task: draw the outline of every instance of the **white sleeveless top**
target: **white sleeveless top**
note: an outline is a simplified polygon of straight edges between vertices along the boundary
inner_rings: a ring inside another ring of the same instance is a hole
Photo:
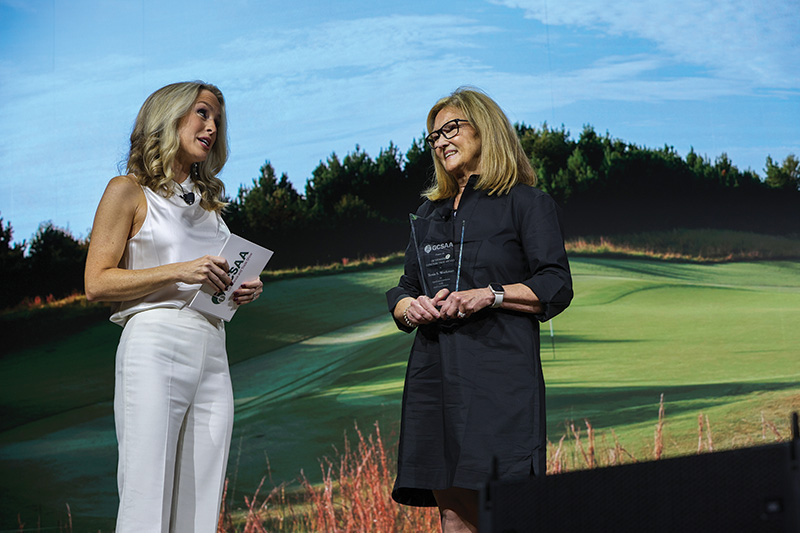
[[[219,253],[230,233],[220,214],[200,208],[200,193],[189,177],[181,184],[184,190],[195,192],[195,202],[189,206],[177,193],[167,198],[142,185],[146,200],[147,213],[143,225],[136,235],[129,239],[120,262],[120,268],[132,270],[149,268],[177,262],[190,261],[208,254],[215,255]],[[200,285],[194,284],[175,283],[136,300],[117,303],[110,320],[124,327],[130,315],[153,308],[182,308],[189,303]]]

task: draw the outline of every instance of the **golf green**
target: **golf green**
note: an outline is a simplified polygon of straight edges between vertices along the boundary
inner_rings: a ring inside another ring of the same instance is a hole
[[[761,437],[761,413],[766,411],[780,429],[787,427],[791,408],[800,405],[800,262],[733,263],[709,265],[585,257],[572,259],[576,297],[571,307],[551,324],[542,325],[542,358],[547,387],[548,433],[555,442],[565,433],[565,422],[588,419],[602,437],[612,428],[627,450],[640,459],[649,459],[660,396],[664,394],[667,417],[665,451],[670,454],[689,453],[697,446],[697,417],[701,414],[710,418],[716,447],[756,445]],[[398,332],[387,313],[383,293],[397,282],[400,266],[358,272],[269,282],[257,304],[243,308],[226,329],[236,401],[236,418],[229,467],[230,495],[239,506],[244,494],[252,494],[261,478],[270,472],[273,482],[293,481],[302,471],[311,479],[319,478],[319,457],[333,454],[356,423],[368,432],[378,420],[385,440],[393,444],[397,431],[405,364],[412,336]],[[17,512],[30,526],[41,516],[43,525],[53,525],[69,503],[76,530],[111,530],[116,509],[115,442],[112,413],[114,349],[121,329],[109,323],[100,323],[62,339],[9,353],[0,360],[0,402],[4,415],[0,423],[0,529],[17,528]]]

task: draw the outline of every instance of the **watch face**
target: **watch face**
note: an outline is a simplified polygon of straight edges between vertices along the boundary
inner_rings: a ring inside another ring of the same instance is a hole
[[[490,288],[495,292],[503,293],[504,291],[503,287],[501,284],[497,283],[490,283]]]

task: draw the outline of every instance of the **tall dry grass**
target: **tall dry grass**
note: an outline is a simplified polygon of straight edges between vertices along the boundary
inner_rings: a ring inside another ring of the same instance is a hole
[[[320,461],[322,482],[315,485],[301,472],[299,482],[300,490],[289,491],[286,485],[277,486],[261,497],[264,480],[251,498],[245,498],[245,508],[234,511],[223,507],[218,533],[260,533],[276,531],[348,533],[353,532],[420,532],[439,531],[439,518],[437,510],[398,505],[390,498],[395,474],[393,454],[387,453],[377,421],[374,433],[366,436],[356,427],[357,442],[351,443],[345,437],[343,449],[332,458],[326,457]],[[599,443],[595,430],[589,421],[585,419],[583,428],[570,421],[567,425],[567,431],[556,443],[548,442],[547,474],[552,475],[578,470],[598,468],[663,458],[666,417],[663,393],[660,399],[651,457],[636,457],[622,446],[613,429],[608,430],[614,442],[609,444],[604,437]],[[698,454],[715,451],[709,417],[701,412],[698,416]],[[785,439],[775,424],[766,420],[762,412],[761,425],[761,442],[780,442]]]
[[[353,444],[345,436],[343,448],[333,458],[325,457],[319,461],[323,481],[314,485],[302,471],[299,480],[300,490],[288,491],[285,484],[273,487],[267,494],[261,495],[265,479],[251,498],[245,498],[245,508],[234,512],[224,506],[221,512],[218,532],[260,533],[276,531],[358,533],[364,532],[387,533],[412,533],[439,530],[439,514],[434,508],[420,509],[401,506],[392,501],[391,494],[395,473],[394,462],[386,450],[377,421],[374,433],[367,436],[356,426],[357,441]]]

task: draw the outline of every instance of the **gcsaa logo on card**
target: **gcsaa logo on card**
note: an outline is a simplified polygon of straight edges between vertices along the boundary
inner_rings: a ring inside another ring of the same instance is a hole
[[[213,304],[220,304],[226,300],[225,295],[223,291],[219,291],[212,295],[211,300]]]
[[[240,270],[247,262],[251,252],[244,251],[239,253],[240,259],[236,260],[233,266],[229,269],[228,274],[232,281],[231,286],[236,285],[236,277]],[[218,291],[212,295],[211,300],[213,304],[221,304],[226,300],[225,291]]]

